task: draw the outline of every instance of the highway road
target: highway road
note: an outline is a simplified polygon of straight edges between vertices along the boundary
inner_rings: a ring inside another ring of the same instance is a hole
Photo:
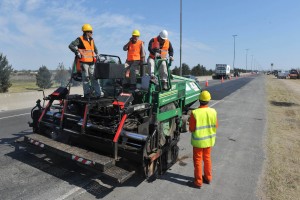
[[[1,153],[0,160],[0,191],[1,199],[22,199],[26,200],[55,199],[128,199],[132,200],[149,199],[188,199],[223,200],[258,199],[256,194],[263,163],[265,157],[263,149],[263,141],[266,129],[264,76],[251,76],[232,80],[226,80],[222,83],[218,80],[210,80],[207,89],[203,81],[200,85],[211,92],[213,100],[209,104],[218,111],[219,128],[217,134],[217,141],[212,153],[213,163],[213,182],[209,185],[204,185],[200,190],[187,187],[186,182],[193,179],[192,148],[190,144],[190,133],[182,133],[179,145],[180,149],[178,162],[163,175],[153,182],[146,182],[140,175],[136,175],[120,186],[99,174],[75,165],[71,162],[33,148],[28,149],[18,145],[14,141],[30,131],[27,124],[30,119],[30,108],[0,112],[0,149]],[[199,106],[195,103],[194,107]]]

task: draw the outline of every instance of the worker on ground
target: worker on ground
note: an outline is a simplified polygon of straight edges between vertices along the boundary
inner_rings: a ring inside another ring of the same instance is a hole
[[[127,59],[125,63],[125,68],[126,68],[125,72],[125,76],[127,80],[127,84],[130,84],[130,87],[133,88],[136,86],[136,75],[139,74],[139,69],[143,67],[143,63],[145,62],[145,60],[144,42],[140,40],[139,41],[140,34],[139,30],[133,30],[132,35],[127,44],[124,45],[123,50],[128,52],[127,53]]]
[[[189,129],[192,134],[191,139],[191,143],[193,147],[194,176],[194,181],[186,183],[191,187],[197,188],[201,189],[202,183],[210,184],[212,180],[212,171],[211,154],[211,150],[215,143],[217,127],[218,127],[217,117],[217,113],[215,109],[208,107],[208,104],[211,99],[211,94],[207,91],[202,91],[199,97],[200,107],[192,111],[189,122]],[[202,160],[204,163],[204,174],[202,177]]]
[[[148,69],[150,70],[151,80],[151,81],[155,83],[156,78],[154,75],[155,59],[158,58],[165,59],[168,53],[170,61],[173,61],[173,48],[171,43],[168,39],[168,33],[166,30],[162,30],[157,37],[153,38],[149,41],[148,48],[150,54],[148,58]],[[162,62],[159,68],[159,75],[162,82],[162,86],[164,90],[167,90],[168,88],[167,82],[168,78],[168,73],[167,69],[166,62]]]
[[[92,93],[91,89],[93,89],[95,93],[95,96],[99,98],[99,97],[104,94],[102,93],[100,84],[98,80],[94,78],[94,68],[98,51],[95,45],[93,38],[92,39],[93,31],[92,26],[89,24],[84,24],[82,27],[83,35],[79,37],[70,44],[69,47],[71,51],[75,53],[75,56],[79,59],[80,65],[82,72],[82,79],[83,85],[84,97],[90,97]],[[90,83],[91,81],[91,85],[90,87]]]

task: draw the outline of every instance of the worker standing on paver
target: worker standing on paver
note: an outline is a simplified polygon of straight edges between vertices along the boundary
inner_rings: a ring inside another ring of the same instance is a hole
[[[130,87],[133,88],[136,86],[136,75],[141,72],[139,72],[139,67],[142,68],[145,61],[145,57],[144,42],[140,40],[139,41],[140,34],[139,30],[133,30],[132,35],[127,44],[124,45],[123,50],[128,52],[127,53],[127,58],[125,64],[125,76],[127,80],[127,84],[130,84]]]
[[[208,104],[211,99],[211,94],[207,91],[202,91],[199,97],[200,104],[199,108],[193,110],[190,116],[189,125],[189,129],[192,134],[191,139],[191,143],[193,147],[194,176],[194,181],[186,183],[191,187],[197,188],[201,189],[202,183],[210,184],[212,177],[211,150],[215,143],[217,127],[218,127],[217,117],[217,113],[215,109],[208,107]],[[204,163],[204,174],[202,177],[202,160]]]
[[[166,30],[162,30],[157,37],[153,38],[149,41],[148,48],[150,54],[148,58],[148,70],[150,71],[151,79],[152,82],[155,82],[156,77],[154,75],[155,59],[158,58],[165,59],[168,53],[170,61],[173,61],[173,54],[174,54],[172,45],[170,41],[168,39],[168,33]],[[162,62],[160,67],[159,68],[160,80],[161,78],[163,90],[167,90],[168,89],[167,80],[168,76],[168,72],[167,67],[165,62]]]
[[[98,80],[94,78],[94,69],[96,58],[98,51],[95,45],[93,38],[92,39],[93,30],[92,26],[89,24],[84,24],[82,27],[83,35],[79,37],[70,44],[69,47],[75,54],[80,63],[80,65],[82,72],[82,79],[83,85],[84,97],[90,97],[92,92],[91,89],[93,89],[95,93],[95,96],[99,98],[99,97],[104,94],[102,93],[100,84]],[[91,87],[90,84],[90,80],[91,82]]]

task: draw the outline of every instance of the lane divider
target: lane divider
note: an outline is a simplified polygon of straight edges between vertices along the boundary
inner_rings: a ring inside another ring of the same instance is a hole
[[[30,113],[22,113],[24,114],[13,115],[5,117],[1,117],[0,120],[5,119],[11,118],[14,117],[22,116],[32,114]]]

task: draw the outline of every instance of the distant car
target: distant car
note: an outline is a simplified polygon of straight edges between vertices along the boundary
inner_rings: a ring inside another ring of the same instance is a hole
[[[196,77],[192,75],[183,75],[183,77],[195,80],[195,81],[198,85],[199,87],[200,85],[200,83]]]
[[[289,75],[290,79],[297,79],[299,75],[299,74],[298,70],[294,69],[292,69],[291,71],[290,69]]]
[[[289,77],[289,71],[280,71],[282,72],[278,72],[277,77],[279,79],[285,79]]]

